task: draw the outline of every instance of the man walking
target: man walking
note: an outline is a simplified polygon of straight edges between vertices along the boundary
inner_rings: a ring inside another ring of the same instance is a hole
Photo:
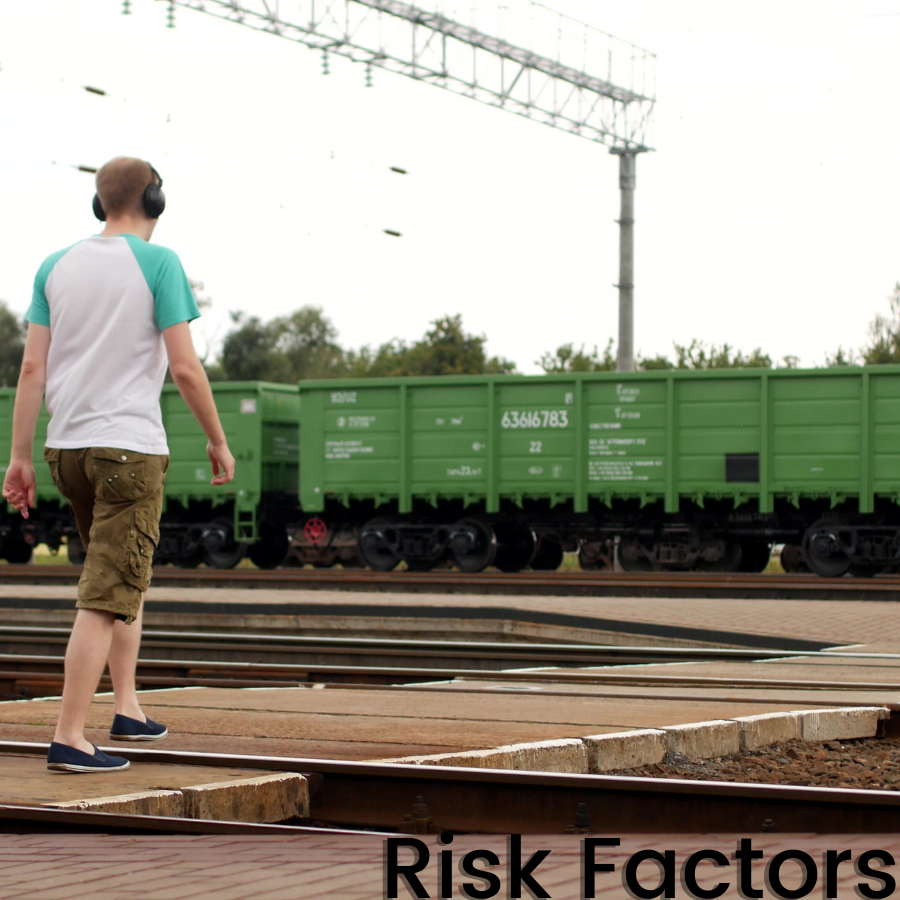
[[[34,434],[43,396],[51,416],[44,455],[58,489],[69,501],[87,553],[79,585],[76,618],[65,656],[65,677],[59,721],[48,755],[48,768],[74,773],[127,769],[128,759],[103,753],[85,739],[84,728],[90,705],[107,662],[115,691],[115,715],[109,735],[115,740],[159,740],[168,734],[164,726],[146,719],[135,691],[135,670],[141,636],[143,595],[149,587],[153,552],[158,542],[163,486],[169,460],[159,401],[167,364],[178,388],[207,437],[214,484],[225,484],[234,478],[234,465],[204,370],[194,351],[188,323],[200,315],[179,258],[169,249],[148,243],[165,205],[161,178],[148,162],[118,156],[97,172],[94,212],[106,224],[103,232],[49,256],[37,272],[13,417],[12,452],[2,494],[25,518],[35,501]]]

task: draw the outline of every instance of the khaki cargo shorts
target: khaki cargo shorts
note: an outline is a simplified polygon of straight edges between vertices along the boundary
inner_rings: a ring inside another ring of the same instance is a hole
[[[163,490],[169,457],[112,448],[64,449],[45,448],[44,455],[56,486],[71,505],[77,529],[87,551],[83,572],[79,583],[77,607],[109,611],[128,624],[134,621],[151,580],[153,554],[158,542]]]

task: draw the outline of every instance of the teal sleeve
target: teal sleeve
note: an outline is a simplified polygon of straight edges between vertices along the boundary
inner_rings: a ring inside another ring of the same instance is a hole
[[[31,303],[25,315],[26,321],[32,323],[49,327],[50,321],[49,305],[46,298],[45,291],[45,286],[46,278],[41,278],[41,272],[39,271],[35,279],[33,293]]]
[[[178,256],[167,248],[149,244],[134,236],[126,235],[129,244],[141,268],[154,299],[155,319],[157,326],[161,332],[177,323],[194,321],[200,314],[193,293]]]
[[[35,277],[31,303],[25,315],[25,320],[35,324],[50,327],[50,314],[49,305],[46,295],[46,283],[51,271],[58,261],[71,247],[67,247],[48,256],[41,265]]]

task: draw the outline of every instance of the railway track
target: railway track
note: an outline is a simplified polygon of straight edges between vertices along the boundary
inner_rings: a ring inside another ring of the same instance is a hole
[[[811,575],[765,575],[730,573],[623,573],[574,571],[505,573],[497,572],[465,573],[453,570],[373,572],[368,570],[287,568],[272,570],[244,569],[182,569],[165,566],[154,570],[154,585],[172,587],[237,588],[367,591],[371,592],[517,594],[575,596],[620,596],[743,599],[747,598],[872,600],[893,601],[900,599],[900,577],[859,578],[847,577],[829,579]],[[0,578],[1,584],[76,585],[82,569],[64,565],[1,565]]]
[[[265,771],[298,772],[311,779],[311,818],[342,828],[405,830],[415,833],[457,832],[559,834],[579,829],[583,832],[617,834],[650,833],[754,833],[762,831],[836,833],[889,833],[895,830],[900,808],[899,792],[772,786],[592,775],[573,775],[272,757],[219,755],[129,748],[129,756],[136,766],[143,762],[245,768]],[[107,824],[161,831],[180,826],[200,829],[195,820],[153,820],[149,817],[112,816],[105,819]],[[0,828],[33,828],[34,818],[16,821],[15,815],[35,817],[34,808],[0,807]],[[43,756],[47,744],[0,742],[0,761],[3,754]],[[104,819],[84,819],[85,828],[104,828]],[[203,823],[222,830],[232,823]],[[253,833],[266,826],[240,826]]]
[[[150,816],[127,815],[88,811],[78,811],[13,804],[0,804],[0,833],[52,833],[148,835],[226,835],[263,837],[276,834],[359,834],[353,830],[289,825],[276,825]]]
[[[473,687],[485,682],[540,686],[545,691],[557,686],[589,688],[593,697],[602,686],[645,688],[655,687],[736,689],[833,690],[841,691],[880,690],[900,692],[900,682],[882,683],[800,679],[793,680],[760,678],[715,678],[685,674],[659,675],[633,669],[617,672],[615,667],[678,662],[749,661],[819,658],[837,663],[866,660],[896,663],[900,654],[766,650],[704,647],[676,648],[606,645],[432,641],[175,632],[145,631],[136,677],[141,688],[204,686],[209,687],[289,687],[307,685],[405,685],[463,679]],[[0,626],[0,692],[7,698],[54,695],[61,688],[68,629],[20,626]]]

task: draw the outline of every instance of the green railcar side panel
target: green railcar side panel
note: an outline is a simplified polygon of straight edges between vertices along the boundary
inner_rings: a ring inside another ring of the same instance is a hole
[[[44,448],[49,418],[46,408],[42,405],[35,432],[33,459],[37,483],[36,488],[36,501],[42,503],[53,503],[61,505],[67,502],[61,496],[55,486],[43,457]],[[0,388],[0,479],[4,478],[11,452],[12,428],[15,388]]]
[[[236,462],[235,480],[225,487],[210,485],[211,467],[206,454],[207,439],[174,385],[166,384],[161,399],[163,421],[168,437],[171,461],[166,483],[165,501],[178,500],[183,506],[193,502],[209,502],[215,507],[233,499],[235,506],[233,526],[251,540],[258,536],[256,514],[263,490],[293,491],[297,489],[298,480],[299,418],[299,392],[295,386],[253,382],[244,383],[221,382],[212,384],[213,394],[223,427]]]
[[[892,376],[879,373],[872,376],[870,405],[872,423],[871,427],[872,439],[871,487],[875,494],[892,495],[900,501],[900,376]]]
[[[770,384],[772,427],[771,467],[770,472],[771,488],[774,493],[791,493],[824,495],[832,493],[858,494],[861,474],[861,422],[862,374],[857,371],[848,375],[825,377],[798,374],[794,377],[772,378]]]
[[[11,441],[13,406],[15,393],[13,389],[7,388],[0,388],[0,477],[5,476],[6,471],[11,452]]]
[[[575,416],[577,380],[536,380],[510,379],[497,382],[494,411],[498,456],[497,489],[500,497],[540,496],[558,500],[573,498],[577,479],[576,474]]]
[[[707,378],[702,381],[680,380],[675,384],[675,400],[677,408],[676,448],[677,490],[681,495],[730,494],[757,495],[760,481],[734,481],[727,478],[727,460],[729,456],[752,456],[761,453],[761,380],[758,376],[739,379],[725,379]]]
[[[587,438],[587,476],[589,493],[603,495],[626,493],[631,494],[664,493],[666,483],[667,448],[666,443],[666,406],[667,384],[665,379],[633,381],[623,379],[587,384],[585,395],[585,407]]]
[[[289,393],[279,391],[265,390],[262,396],[263,412],[262,445],[261,449],[262,467],[262,490],[297,492],[299,487],[299,391]]]
[[[165,384],[160,400],[164,426],[167,433],[171,461],[165,488],[164,505],[174,499],[184,504],[208,501],[215,507],[233,499],[235,506],[235,528],[240,527],[249,539],[257,537],[256,510],[263,490],[296,490],[298,481],[299,413],[299,391],[295,386],[260,383],[225,383],[212,384],[215,400],[236,464],[235,480],[225,488],[210,485],[211,469],[206,453],[206,438],[173,384]],[[38,501],[64,503],[51,479],[42,455],[50,415],[43,407],[37,425],[34,449]],[[10,451],[14,389],[1,389],[0,396],[0,464],[4,472]]]
[[[761,511],[771,511],[777,499],[824,498],[835,504],[856,496],[863,512],[873,509],[875,495],[900,499],[900,366],[880,366],[834,370],[733,370],[571,374],[547,376],[460,376],[305,383],[301,385],[303,430],[301,491],[304,508],[321,510],[325,494],[398,501],[402,511],[415,499],[463,498],[496,512],[502,501],[541,498],[552,502],[572,501],[577,512],[586,509],[590,499],[638,498],[643,503],[663,501],[667,512],[676,512],[682,500],[732,499],[736,505],[758,499]]]
[[[488,408],[486,387],[482,384],[463,387],[407,387],[409,489],[412,497],[424,497],[437,492],[445,496],[472,493],[483,497],[487,491]]]

